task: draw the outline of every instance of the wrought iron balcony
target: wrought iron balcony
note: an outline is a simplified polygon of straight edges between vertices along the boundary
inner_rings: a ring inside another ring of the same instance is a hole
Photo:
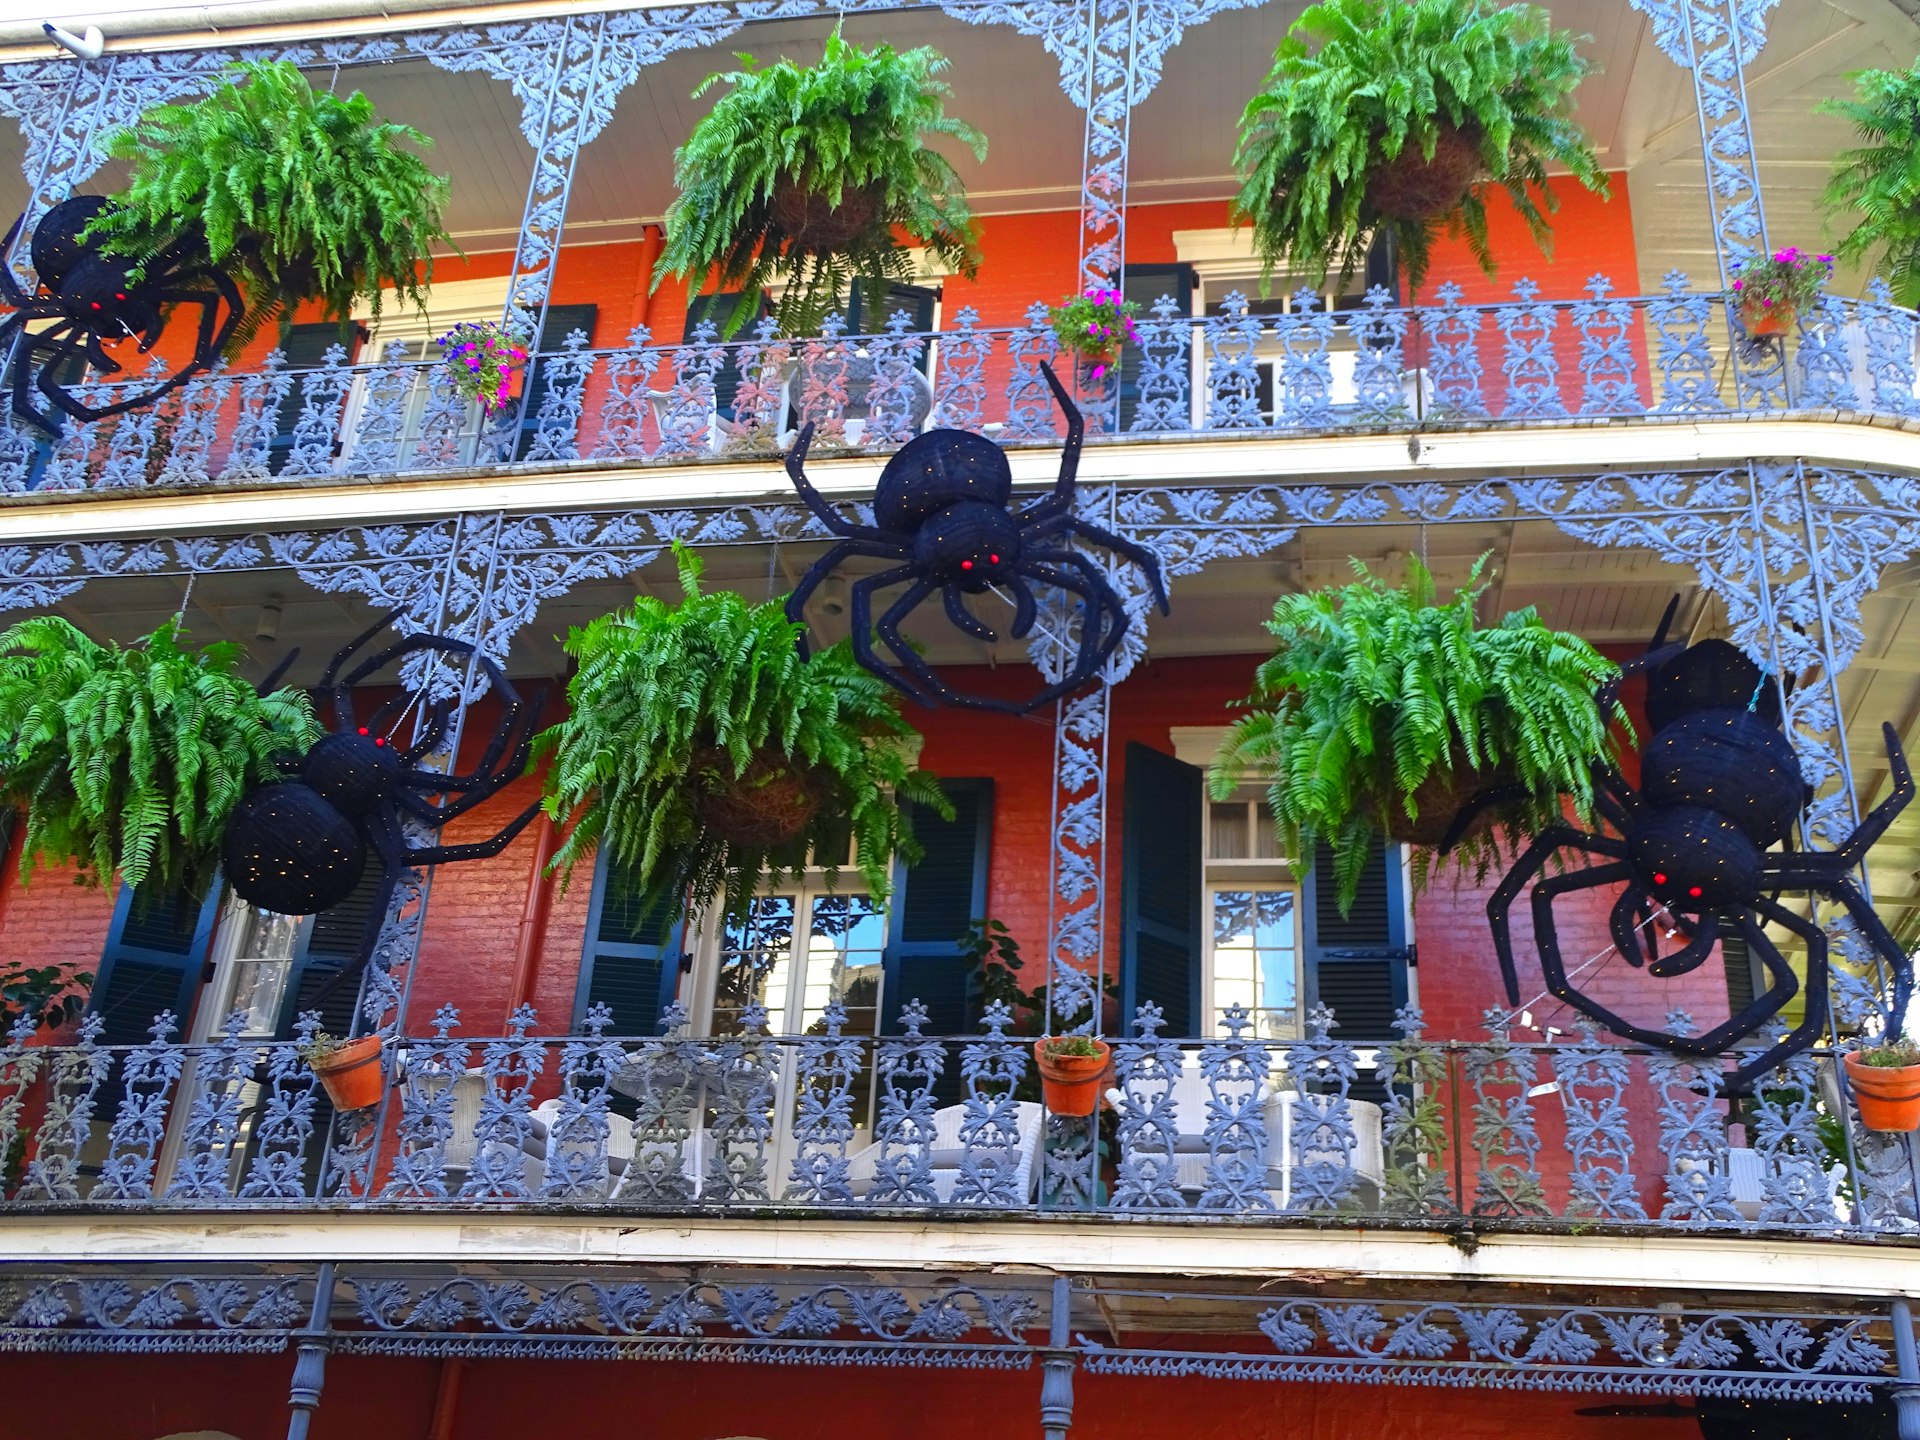
[[[815,447],[887,452],[927,425],[973,429],[1005,442],[1051,442],[1060,428],[1036,365],[1059,354],[1038,304],[1023,328],[979,327],[968,309],[945,331],[915,331],[902,311],[883,334],[779,339],[766,321],[755,336],[722,344],[709,321],[682,343],[655,345],[642,327],[620,349],[591,349],[578,331],[562,351],[533,355],[519,402],[491,421],[453,390],[439,362],[407,358],[397,343],[388,358],[352,364],[340,345],[316,369],[286,369],[275,354],[255,373],[221,371],[197,378],[158,408],[69,428],[53,443],[14,426],[0,432],[0,492],[87,491],[391,477],[491,469],[512,471],[775,455],[807,421],[821,431]],[[1359,309],[1334,313],[1316,292],[1302,292],[1283,313],[1254,314],[1238,292],[1210,316],[1183,316],[1165,299],[1138,325],[1140,341],[1111,375],[1078,377],[1091,428],[1112,438],[1319,435],[1588,421],[1658,421],[1836,411],[1906,420],[1920,417],[1920,316],[1890,303],[1882,286],[1864,301],[1828,296],[1782,341],[1748,339],[1721,293],[1693,291],[1677,273],[1657,296],[1615,297],[1597,276],[1582,299],[1546,299],[1524,280],[1504,304],[1465,304],[1449,289],[1438,306],[1400,307],[1377,288]],[[82,386],[96,404],[115,398],[116,384]]]
[[[1497,1014],[1481,1040],[1429,1040],[1417,1011],[1401,1012],[1396,1040],[1372,1045],[1339,1041],[1331,1012],[1315,1011],[1304,1039],[1257,1038],[1246,1011],[1229,1010],[1220,1038],[1163,1038],[1155,1006],[1141,1008],[1135,1038],[1113,1041],[1113,1071],[1098,1120],[1047,1114],[1031,1081],[1032,1040],[1007,1034],[1009,1015],[996,1004],[976,1037],[924,1037],[925,1010],[911,1003],[896,1037],[851,1034],[837,1005],[805,1036],[770,1036],[757,1008],[737,1033],[694,1038],[671,1011],[658,1038],[610,1037],[597,1006],[579,1035],[536,1036],[534,1011],[522,1006],[505,1036],[465,1038],[453,1006],[439,1011],[430,1035],[390,1038],[380,1106],[336,1116],[294,1041],[245,1038],[240,1014],[209,1044],[175,1044],[173,1015],[157,1017],[147,1045],[102,1047],[91,1017],[74,1044],[30,1047],[24,1023],[0,1055],[0,1152],[9,1156],[3,1210],[482,1208],[867,1215],[1089,1212],[1217,1222],[1387,1225],[1415,1230],[1792,1231],[1823,1237],[1920,1235],[1920,1170],[1911,1137],[1870,1134],[1854,1123],[1829,1054],[1803,1054],[1745,1098],[1722,1094],[1721,1065],[1595,1041],[1520,1043]]]

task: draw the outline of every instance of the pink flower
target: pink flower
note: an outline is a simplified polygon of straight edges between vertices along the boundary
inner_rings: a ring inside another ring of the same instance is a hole
[[[1732,288],[1737,291],[1741,290],[1743,286],[1743,282],[1738,279],[1734,280]]]
[[[1107,366],[1103,363],[1093,365],[1089,373],[1091,379],[1098,380],[1104,378],[1107,371]]]

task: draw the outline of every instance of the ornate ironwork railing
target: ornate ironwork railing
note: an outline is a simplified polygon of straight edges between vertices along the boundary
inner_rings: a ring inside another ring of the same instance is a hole
[[[1429,1040],[1417,1011],[1402,1012],[1392,1041],[1345,1043],[1330,1012],[1316,1010],[1302,1039],[1259,1038],[1246,1012],[1228,1011],[1221,1036],[1193,1041],[1162,1037],[1155,1007],[1142,1007],[1132,1038],[1116,1040],[1105,1102],[1094,1120],[1047,1114],[1032,1067],[1031,1040],[1009,1034],[1010,1014],[996,1004],[975,1037],[930,1038],[918,1003],[905,1007],[899,1036],[854,1035],[837,1005],[807,1035],[771,1036],[756,1009],[736,1034],[692,1037],[673,1011],[658,1037],[614,1037],[597,1006],[580,1035],[538,1037],[534,1011],[522,1006],[505,1036],[463,1037],[456,1009],[443,1006],[429,1034],[390,1041],[380,1107],[336,1116],[295,1041],[247,1038],[236,1015],[223,1036],[194,1046],[174,1042],[175,1016],[158,1016],[144,1046],[100,1046],[93,1016],[72,1045],[32,1046],[24,1023],[0,1052],[0,1208],[576,1206],[642,1210],[1094,1211],[1230,1222],[1362,1220],[1433,1229],[1520,1227],[1920,1235],[1920,1170],[1911,1138],[1870,1134],[1857,1126],[1830,1055],[1803,1054],[1743,1098],[1722,1094],[1722,1065],[1597,1041],[1519,1042],[1496,1013],[1481,1040]]]
[[[658,463],[777,454],[811,421],[820,447],[885,453],[929,424],[971,429],[1011,443],[1055,440],[1060,422],[1036,367],[1059,353],[1040,304],[1021,328],[981,327],[967,308],[944,331],[916,332],[904,312],[875,334],[780,338],[766,321],[755,335],[722,344],[709,321],[680,343],[656,345],[641,327],[619,348],[594,348],[576,331],[561,350],[533,355],[517,404],[488,419],[455,391],[439,362],[406,357],[405,346],[354,364],[339,345],[314,369],[286,369],[276,351],[256,372],[220,371],[196,378],[155,408],[69,428],[54,442],[13,424],[0,429],[0,492],[97,490],[409,475],[477,468],[547,469],[584,463]],[[1278,313],[1253,313],[1246,295],[1230,294],[1212,315],[1186,316],[1165,298],[1138,322],[1139,342],[1108,375],[1077,377],[1092,430],[1130,435],[1309,434],[1590,420],[1656,420],[1815,410],[1920,418],[1920,317],[1893,304],[1879,283],[1864,300],[1829,296],[1800,316],[1791,337],[1749,339],[1721,294],[1693,292],[1676,272],[1659,295],[1620,298],[1596,275],[1580,299],[1548,299],[1523,280],[1504,303],[1467,304],[1448,286],[1435,306],[1399,307],[1379,288],[1353,309],[1332,312],[1312,290],[1290,297]],[[114,383],[81,384],[82,399],[112,400]]]

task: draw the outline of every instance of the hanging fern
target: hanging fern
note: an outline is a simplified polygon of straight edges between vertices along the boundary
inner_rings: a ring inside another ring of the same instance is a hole
[[[1850,262],[1863,262],[1876,254],[1899,305],[1920,307],[1920,61],[1907,71],[1868,70],[1854,76],[1857,98],[1825,100],[1819,109],[1852,121],[1862,145],[1839,155],[1824,198],[1830,211],[1850,211],[1860,217],[1852,230],[1837,244],[1837,254]]]
[[[358,90],[344,99],[314,89],[292,61],[246,61],[230,67],[235,82],[201,100],[156,106],[108,138],[108,152],[131,166],[127,187],[88,232],[108,235],[116,252],[145,257],[186,237],[203,240],[212,261],[228,271],[245,292],[249,311],[232,347],[238,349],[270,318],[289,325],[293,306],[312,298],[344,325],[359,298],[379,316],[385,287],[423,308],[432,272],[432,246],[453,243],[441,220],[450,185],[407,147],[432,144],[419,130],[377,120],[372,103]]]
[[[204,892],[217,866],[221,833],[236,802],[250,785],[276,778],[275,756],[304,751],[321,733],[304,693],[284,689],[262,696],[237,671],[240,647],[220,642],[195,651],[180,648],[178,622],[170,621],[130,648],[98,644],[61,618],[42,615],[0,632],[0,803],[26,809],[26,832],[20,860],[23,883],[38,863],[76,865],[88,883],[100,884],[117,872],[124,883]]]
[[[1489,184],[1503,188],[1543,250],[1550,250],[1548,215],[1559,203],[1546,185],[1548,164],[1562,165],[1587,188],[1605,195],[1607,184],[1587,139],[1572,117],[1573,93],[1590,68],[1577,49],[1583,37],[1552,29],[1548,11],[1528,3],[1501,7],[1484,0],[1326,0],[1305,10],[1280,44],[1264,87],[1243,110],[1235,164],[1243,183],[1234,205],[1235,218],[1251,220],[1269,279],[1277,265],[1318,285],[1336,267],[1344,284],[1353,277],[1371,236],[1391,235],[1416,292],[1425,278],[1436,233],[1462,234],[1487,274],[1496,269],[1488,240],[1485,192]]]
[[[769,281],[787,281],[776,314],[783,334],[813,334],[855,277],[871,295],[913,275],[908,252],[895,237],[896,228],[925,245],[945,266],[973,278],[980,256],[964,186],[950,162],[925,142],[934,135],[955,138],[984,160],[987,141],[974,127],[943,112],[949,86],[936,78],[950,62],[926,46],[901,53],[884,44],[868,51],[843,39],[836,29],[819,64],[805,68],[785,59],[761,69],[750,55],[740,55],[744,69],[710,77],[694,92],[696,98],[718,82],[734,86],[696,126],[675,157],[678,195],[666,214],[666,241],[652,281],[656,290],[669,273],[697,283],[716,270],[719,289],[742,292],[723,327],[729,337],[754,315]]]
[[[954,812],[933,778],[913,767],[905,745],[916,734],[899,713],[897,698],[883,682],[857,665],[845,643],[803,660],[796,645],[804,628],[787,620],[780,601],[753,605],[731,592],[702,593],[698,556],[675,544],[684,599],[674,606],[649,596],[570,633],[565,649],[579,664],[569,688],[570,717],[536,737],[536,753],[551,760],[546,780],[547,812],[573,827],[553,863],[563,873],[600,845],[636,876],[647,912],[674,918],[719,896],[729,914],[742,914],[763,883],[799,871],[810,848],[833,875],[850,837],[865,887],[884,899],[894,856],[920,857],[897,799],[927,805],[949,819]],[[728,842],[713,832],[703,813],[714,800],[771,772],[800,775],[818,803],[798,841],[774,847]]]
[[[1546,628],[1532,608],[1509,613],[1496,627],[1478,628],[1473,617],[1485,555],[1450,604],[1436,605],[1433,578],[1417,558],[1409,556],[1405,588],[1388,589],[1354,560],[1358,583],[1280,599],[1266,628],[1279,639],[1274,654],[1257,670],[1254,694],[1215,761],[1211,782],[1216,797],[1226,799],[1249,772],[1270,776],[1269,795],[1284,853],[1309,866],[1321,841],[1330,843],[1342,911],[1352,902],[1371,841],[1421,818],[1416,792],[1474,788],[1497,777],[1523,793],[1492,812],[1502,827],[1523,835],[1562,817],[1562,796],[1571,796],[1582,819],[1592,814],[1591,761],[1615,754],[1609,726],[1625,712],[1602,718],[1595,701],[1597,689],[1618,670],[1580,637]],[[1490,828],[1463,841],[1457,855],[1482,873],[1500,853],[1497,830]],[[1425,884],[1429,855],[1416,850],[1416,883]]]

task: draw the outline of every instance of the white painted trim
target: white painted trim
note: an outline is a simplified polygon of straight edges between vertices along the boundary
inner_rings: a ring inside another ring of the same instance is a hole
[[[1205,769],[1210,767],[1219,748],[1230,732],[1231,726],[1218,725],[1214,726],[1171,726],[1169,733],[1175,756],[1184,763]]]
[[[1742,464],[1753,456],[1800,456],[1812,464],[1920,473],[1920,423],[1833,414],[1819,419],[1632,420],[1420,432],[1416,458],[1411,458],[1409,432],[1288,437],[1252,434],[1088,444],[1079,470],[1082,481],[1147,487],[1259,482],[1289,485],[1491,476],[1660,469]],[[611,465],[589,461],[537,473],[416,474],[397,481],[272,482],[178,492],[34,493],[0,498],[0,544],[371,524],[497,510],[511,514],[632,507],[640,495],[650,507],[785,501],[792,493],[777,463],[763,459],[662,466]],[[816,457],[809,461],[810,476],[826,494],[869,495],[880,466],[873,457]],[[1059,454],[1053,446],[1020,446],[1008,452],[1016,485],[1037,490],[1055,483]]]
[[[1470,1254],[1446,1236],[1428,1232],[1093,1219],[794,1219],[618,1214],[600,1217],[414,1212],[347,1216],[274,1213],[227,1217],[158,1214],[102,1220],[56,1215],[11,1215],[0,1229],[0,1263],[71,1264],[91,1262],[308,1263],[327,1258],[347,1264],[556,1262],[613,1264],[782,1266],[870,1271],[1015,1269],[1121,1277],[1177,1276],[1258,1281],[1484,1282],[1522,1292],[1534,1286],[1862,1298],[1920,1295],[1920,1247],[1760,1236],[1665,1235],[1650,1237],[1482,1235]]]

